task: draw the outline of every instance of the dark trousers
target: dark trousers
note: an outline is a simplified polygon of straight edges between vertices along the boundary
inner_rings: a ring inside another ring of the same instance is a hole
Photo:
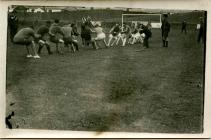
[[[149,41],[148,43],[149,37],[147,35],[144,39],[143,43],[144,47],[149,48]]]
[[[79,50],[78,43],[74,42],[72,42],[73,46],[75,47],[78,52]]]
[[[182,28],[181,31],[181,33],[185,32],[186,35],[187,33],[187,32],[186,28]]]
[[[199,31],[197,41],[199,44],[201,40],[204,42],[205,42],[205,38],[203,37],[205,36],[203,32],[204,31]]]
[[[11,28],[10,29],[10,37],[12,43],[13,41],[13,39],[14,37],[17,32],[18,28],[13,28],[15,27]]]
[[[50,51],[50,46],[46,44],[44,45],[40,45],[39,43],[38,54],[42,54],[41,53],[43,46],[46,46],[48,53],[48,54],[52,54],[51,49]]]

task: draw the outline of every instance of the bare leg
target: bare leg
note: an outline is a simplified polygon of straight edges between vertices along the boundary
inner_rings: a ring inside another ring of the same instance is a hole
[[[93,49],[96,49],[96,45],[94,40],[91,41],[91,42]]]
[[[105,39],[104,37],[103,41],[106,47],[107,47],[107,44]]]
[[[31,55],[29,50],[29,46],[27,45],[25,45],[27,51],[27,55]]]
[[[94,42],[95,42],[96,49],[99,49],[98,43],[99,42],[95,40]]]
[[[63,44],[65,43],[60,43],[59,45],[60,49],[60,53],[63,54]]]
[[[62,44],[64,43],[59,42],[61,43],[57,43],[56,45],[57,49],[56,47],[58,53],[63,54]]]
[[[109,47],[113,38],[114,37],[109,37],[109,40],[107,46]]]
[[[132,37],[132,41],[131,44],[135,44],[135,42],[136,38],[134,37]]]
[[[128,39],[128,44],[131,44],[131,38]]]
[[[37,53],[35,46],[35,42],[33,41],[32,40],[31,47],[34,54],[34,58],[40,58],[38,54]]]
[[[123,37],[118,37],[116,41],[116,45],[120,44],[119,43],[119,40]]]
[[[38,55],[35,47],[35,43],[36,42],[32,41],[31,46],[33,52],[36,57]]]
[[[70,47],[72,51],[74,54],[76,50],[74,45],[73,44],[69,44],[69,49]]]
[[[111,45],[112,47],[117,41],[116,37],[115,39]]]
[[[131,36],[128,41],[128,44],[132,44],[133,37]]]
[[[126,44],[126,42],[127,38],[125,37],[122,41],[122,46],[125,46]]]
[[[98,47],[96,42],[93,38],[92,43],[94,49],[98,49]]]

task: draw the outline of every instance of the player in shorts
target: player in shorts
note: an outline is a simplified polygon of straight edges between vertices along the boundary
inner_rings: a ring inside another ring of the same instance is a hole
[[[131,30],[128,41],[128,44],[134,44],[134,35],[138,32],[137,27],[135,23],[132,23],[131,28]]]
[[[121,31],[120,26],[121,25],[117,24],[113,27],[112,27],[111,31],[110,29],[109,40],[107,46],[109,47],[114,45],[114,43],[116,43],[118,39],[121,35],[120,33]],[[114,39],[113,43],[110,42]]]
[[[140,33],[142,29],[141,30],[142,24],[138,24],[134,30],[131,35],[130,42],[129,41],[130,44],[143,43],[144,38],[145,36],[143,32],[142,34]]]
[[[40,58],[36,51],[35,44],[35,33],[33,29],[33,27],[26,27],[28,28],[23,28],[17,32],[13,39],[13,42],[16,44],[24,45],[25,46],[27,51],[27,56],[25,57],[29,58],[34,57],[32,58],[38,59]],[[33,53],[34,54],[30,53],[30,46],[33,52]]]
[[[138,29],[136,28],[131,32],[131,36],[128,43],[131,44],[135,44],[138,40],[140,38],[140,34]]]
[[[66,24],[68,25],[63,25],[65,26],[61,27],[61,29],[63,33],[64,46],[68,48],[68,51],[70,51],[70,48],[74,53],[75,51],[75,49],[73,45],[72,44],[72,29],[71,24]]]
[[[50,21],[46,21],[46,24],[39,27],[37,31],[37,35],[39,36],[38,39],[38,43],[39,47],[38,50],[38,54],[41,54],[41,51],[44,46],[46,46],[47,50],[49,55],[52,54],[51,50],[50,50],[49,35],[49,29],[51,25],[51,22]]]
[[[118,39],[116,44],[118,45],[120,38],[122,42],[122,46],[125,46],[126,44],[127,39],[130,37],[130,29],[129,25],[123,24],[123,29],[122,27],[121,35]]]
[[[92,39],[93,46],[96,50],[97,49],[99,48],[98,43],[98,42],[103,41],[105,45],[105,47],[106,45],[107,47],[106,42],[105,40],[106,36],[104,32],[102,26],[101,28],[101,23],[99,22],[97,22],[94,28],[94,29],[93,33],[94,32],[98,35],[96,37]]]
[[[79,51],[79,47],[77,46],[79,46],[78,43],[77,37],[79,36],[79,35],[76,24],[72,23],[74,24],[71,24],[72,30],[72,44],[77,51]]]
[[[75,40],[73,39],[72,30],[71,24],[68,24],[64,26],[63,25],[62,29],[64,37],[63,40],[64,40],[64,44],[67,48],[68,47],[68,51],[71,51],[69,50],[71,47],[71,49],[74,53],[76,51],[76,47],[78,51],[78,44],[77,40]]]
[[[59,21],[57,18],[55,21],[51,26],[49,30],[50,37],[50,41],[56,44],[56,51],[59,53],[63,54],[62,49],[62,45],[64,44],[63,37],[63,33],[61,29],[61,26],[59,25]]]

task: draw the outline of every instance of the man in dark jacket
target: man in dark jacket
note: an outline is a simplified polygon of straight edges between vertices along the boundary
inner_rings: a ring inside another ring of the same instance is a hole
[[[186,30],[187,25],[186,21],[183,21],[182,24],[181,32],[182,34],[184,30],[185,34],[187,33],[187,28]]]
[[[149,48],[149,44],[148,41],[149,39],[152,35],[151,31],[147,26],[143,25],[142,24],[142,28],[141,26],[142,30],[140,30],[140,34],[144,33],[145,35],[143,42],[143,46],[146,48]]]
[[[205,41],[205,37],[206,33],[205,28],[206,27],[205,24],[204,19],[202,16],[200,19],[200,26],[198,34],[198,39],[197,40],[199,44],[202,39],[203,44]]]
[[[163,17],[164,18],[162,22],[162,26],[161,27],[162,33],[163,47],[168,47],[168,35],[170,31],[170,23],[168,21],[168,15],[166,14],[164,14]]]
[[[16,11],[14,11],[9,15],[8,20],[8,24],[10,31],[10,38],[13,43],[13,39],[18,30],[18,19],[16,15]]]

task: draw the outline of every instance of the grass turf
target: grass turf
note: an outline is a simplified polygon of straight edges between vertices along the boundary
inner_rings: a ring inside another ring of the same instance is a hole
[[[26,129],[31,128],[35,129],[68,130],[103,131],[142,132],[181,133],[200,133],[203,129],[203,88],[204,64],[204,47],[200,44],[196,44],[196,31],[191,31],[186,35],[181,35],[179,29],[172,29],[169,40],[169,47],[163,49],[159,30],[153,30],[153,35],[150,41],[150,49],[143,49],[139,44],[131,46],[110,48],[106,49],[92,50],[92,48],[80,48],[80,52],[72,53],[65,53],[64,55],[54,54],[49,56],[44,47],[40,60],[29,59],[25,58],[25,48],[9,43],[7,50],[7,91],[6,95],[7,109],[7,114],[14,110],[15,116],[11,119],[14,129],[15,127]]]

